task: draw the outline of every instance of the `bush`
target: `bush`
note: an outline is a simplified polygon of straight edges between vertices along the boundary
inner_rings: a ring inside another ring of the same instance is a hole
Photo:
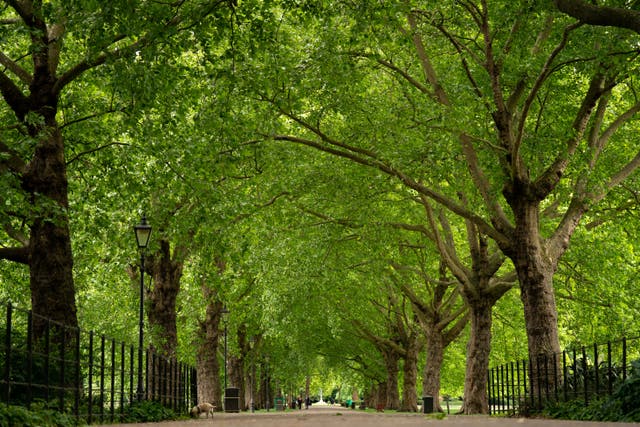
[[[632,361],[632,368],[629,376],[616,390],[612,396],[592,401],[586,407],[583,401],[579,400],[575,401],[554,403],[549,405],[545,409],[545,415],[554,418],[590,421],[607,421],[640,422],[640,408],[638,404],[640,401],[640,360]]]
[[[124,414],[123,422],[130,423],[155,422],[170,420],[174,420],[180,417],[172,410],[167,408],[166,408],[157,402],[149,401],[144,401],[140,402],[134,402],[125,409]]]
[[[83,424],[70,415],[46,409],[39,409],[29,410],[26,408],[18,406],[12,406],[0,405],[0,426],[25,427],[74,427]]]

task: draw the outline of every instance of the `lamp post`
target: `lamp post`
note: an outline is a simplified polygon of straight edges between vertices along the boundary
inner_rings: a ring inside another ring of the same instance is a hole
[[[139,335],[138,358],[138,374],[137,395],[138,401],[142,401],[144,392],[142,382],[142,370],[143,348],[144,306],[144,272],[145,250],[148,245],[152,228],[147,222],[146,216],[143,214],[140,224],[134,226],[135,235],[138,248],[140,251],[140,285],[139,308]]]

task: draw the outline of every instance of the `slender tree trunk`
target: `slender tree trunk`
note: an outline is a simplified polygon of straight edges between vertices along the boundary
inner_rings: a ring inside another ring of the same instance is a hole
[[[407,343],[407,347],[405,350],[403,372],[404,383],[402,404],[400,410],[404,412],[418,412],[417,401],[417,367],[418,357],[420,349],[418,343],[417,334],[412,334]]]
[[[386,383],[386,402],[385,409],[394,410],[398,410],[400,407],[400,400],[398,384],[399,367],[398,366],[399,356],[394,350],[382,351],[383,357],[387,374]]]
[[[470,337],[467,346],[467,356],[464,393],[464,404],[462,410],[463,414],[488,414],[487,387],[487,374],[489,366],[489,360],[491,344],[492,309],[493,303],[489,301],[473,301],[469,305],[471,320],[471,328]]]
[[[441,380],[441,368],[443,363],[445,343],[441,333],[432,327],[426,329],[426,360],[423,372],[423,396],[432,396],[434,403],[434,410],[442,412],[439,402],[439,396]]]

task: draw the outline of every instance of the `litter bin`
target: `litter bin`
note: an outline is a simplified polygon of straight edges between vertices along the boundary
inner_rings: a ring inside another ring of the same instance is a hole
[[[228,388],[225,390],[224,407],[224,411],[227,412],[236,413],[240,412],[239,395],[239,388]]]
[[[274,407],[276,411],[284,411],[285,409],[285,399],[281,397],[278,397],[274,399]]]
[[[434,401],[433,396],[424,396],[422,397],[423,403],[423,413],[427,414],[428,413],[433,413],[434,411]]]

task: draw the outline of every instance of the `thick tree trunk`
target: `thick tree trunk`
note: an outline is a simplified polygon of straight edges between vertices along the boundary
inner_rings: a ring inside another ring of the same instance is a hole
[[[244,396],[244,361],[243,359],[233,355],[228,355],[228,387],[232,387],[240,389],[240,396]]]
[[[375,403],[375,407],[379,406],[377,405],[382,405],[383,408],[387,408],[386,407],[388,400],[388,388],[386,380],[385,382],[379,383],[376,388],[376,394],[375,398],[376,402]]]
[[[400,398],[398,386],[398,378],[399,370],[398,363],[400,358],[396,352],[391,350],[382,352],[383,357],[387,374],[386,383],[386,404],[385,408],[391,410],[398,410],[400,407]]]
[[[63,140],[54,118],[46,115],[47,127],[37,130],[47,136],[39,141],[32,160],[23,178],[23,188],[33,196],[34,211],[38,213],[31,226],[29,244],[29,252],[30,282],[32,309],[34,313],[71,327],[78,327],[75,299],[75,290],[72,273],[73,259],[70,238],[68,211],[67,178]],[[45,321],[37,316],[34,320],[34,335],[40,337],[46,326]]]
[[[404,356],[403,375],[404,383],[402,404],[400,410],[404,412],[418,412],[417,401],[417,367],[418,357],[420,349],[418,345],[417,337],[412,335],[408,341]]]
[[[464,394],[464,402],[462,410],[463,414],[488,414],[487,385],[487,376],[491,346],[492,308],[494,302],[488,301],[474,301],[469,304],[471,319],[471,329],[470,336],[467,347],[467,355]]]
[[[423,372],[423,396],[432,396],[434,403],[434,410],[442,412],[439,402],[439,396],[441,380],[441,368],[443,363],[445,343],[441,333],[434,328],[430,328],[426,331],[426,360]]]
[[[528,340],[528,350],[530,360],[535,361],[541,356],[547,356],[560,353],[560,349],[557,322],[557,311],[552,281],[561,251],[551,254],[547,250],[539,233],[539,203],[517,199],[512,205],[516,222],[516,229],[514,235],[513,251],[506,254],[511,257],[517,272],[520,284],[521,298],[524,308],[524,317]],[[540,378],[540,382],[534,381],[534,389],[539,386],[545,388],[554,389],[553,375],[548,378]],[[550,372],[554,372],[554,366],[546,367]],[[535,380],[538,375],[534,371],[533,376]]]
[[[200,325],[196,357],[198,382],[197,387],[198,397],[199,403],[206,402],[213,404],[219,409],[223,408],[220,378],[220,364],[218,358],[218,353],[220,333],[219,326],[222,314],[223,305],[213,297],[213,292],[203,284],[203,292],[205,301],[209,301],[206,310],[206,318]]]
[[[149,272],[153,278],[153,286],[147,293],[147,312],[151,334],[152,342],[161,355],[171,358],[176,356],[177,345],[176,302],[179,291],[183,267],[183,261],[172,259],[169,242],[163,239],[160,243],[160,250],[149,258]]]

